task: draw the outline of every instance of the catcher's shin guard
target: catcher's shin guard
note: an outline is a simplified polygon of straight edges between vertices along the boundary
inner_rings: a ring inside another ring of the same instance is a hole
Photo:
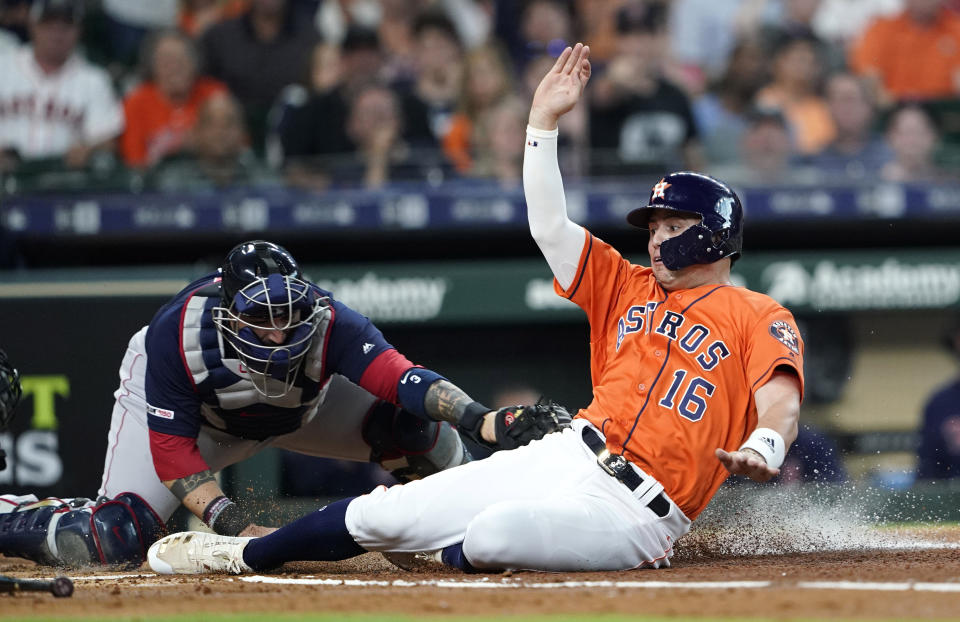
[[[59,562],[48,544],[48,527],[57,512],[68,508],[68,504],[58,499],[45,499],[39,502],[33,496],[33,503],[27,501],[18,507],[13,504],[2,506],[3,512],[0,516],[0,553],[10,556],[22,557],[44,565],[55,565]]]
[[[386,402],[377,402],[369,413],[363,427],[363,438],[371,447],[371,462],[379,463],[401,482],[413,480],[468,462],[472,459],[455,430],[448,423],[425,420],[410,412]]]
[[[50,499],[20,505],[11,511],[0,515],[0,554],[23,557],[47,565],[78,567],[105,565],[130,568],[139,566],[144,560],[148,546],[164,532],[163,523],[143,499],[132,493],[125,493],[114,499],[97,504],[85,499],[70,500]]]

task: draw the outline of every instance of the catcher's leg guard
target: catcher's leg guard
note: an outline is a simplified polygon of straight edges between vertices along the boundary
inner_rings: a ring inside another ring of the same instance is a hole
[[[371,447],[371,462],[379,463],[400,481],[414,480],[470,461],[471,457],[455,430],[447,423],[425,420],[388,402],[377,402],[370,410],[363,427],[363,438]]]
[[[33,502],[26,502],[18,506],[11,505],[2,507],[4,511],[0,516],[0,553],[29,559],[43,565],[56,565],[58,560],[51,550],[52,540],[48,543],[48,526],[56,513],[68,510],[70,505],[59,499],[45,499],[38,502],[35,497]]]
[[[128,567],[137,567],[144,561],[148,546],[164,532],[163,524],[142,498],[132,493],[125,493],[114,500],[108,500],[95,505],[87,499],[73,500],[69,502],[58,499],[47,499],[15,508],[12,512],[0,515],[0,553],[27,558],[42,564],[77,567],[104,565]]]

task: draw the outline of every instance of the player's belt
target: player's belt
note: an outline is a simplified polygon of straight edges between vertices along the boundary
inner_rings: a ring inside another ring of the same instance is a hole
[[[632,492],[642,485],[644,480],[631,466],[629,462],[620,454],[614,454],[610,453],[603,438],[593,429],[588,426],[583,428],[582,435],[583,440],[590,450],[597,455],[597,462],[602,469],[625,485]],[[662,491],[650,501],[647,505],[656,515],[662,518],[668,515],[670,508],[670,503]]]

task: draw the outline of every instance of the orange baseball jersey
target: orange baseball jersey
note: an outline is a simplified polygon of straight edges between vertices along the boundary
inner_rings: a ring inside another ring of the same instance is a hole
[[[655,280],[651,269],[629,263],[614,248],[588,233],[576,275],[567,291],[554,282],[557,293],[572,300],[587,313],[591,331],[592,403],[578,413],[604,432],[610,452],[620,453],[664,485],[666,492],[692,521],[701,513],[728,474],[713,452],[717,447],[736,451],[758,425],[753,393],[768,380],[779,366],[794,369],[803,387],[802,362],[803,344],[791,313],[768,296],[739,287],[714,284],[667,293]]]

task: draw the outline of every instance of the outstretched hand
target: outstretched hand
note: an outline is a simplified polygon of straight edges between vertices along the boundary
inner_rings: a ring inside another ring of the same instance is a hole
[[[557,128],[557,122],[562,115],[571,110],[580,98],[583,90],[591,75],[591,67],[588,59],[590,48],[578,42],[573,48],[567,47],[561,54],[554,65],[541,81],[534,95],[529,118],[529,124],[537,129],[551,130]]]
[[[736,475],[744,475],[757,482],[766,482],[780,473],[779,469],[771,468],[760,455],[753,451],[745,450],[730,452],[717,448],[714,454],[730,473]]]

